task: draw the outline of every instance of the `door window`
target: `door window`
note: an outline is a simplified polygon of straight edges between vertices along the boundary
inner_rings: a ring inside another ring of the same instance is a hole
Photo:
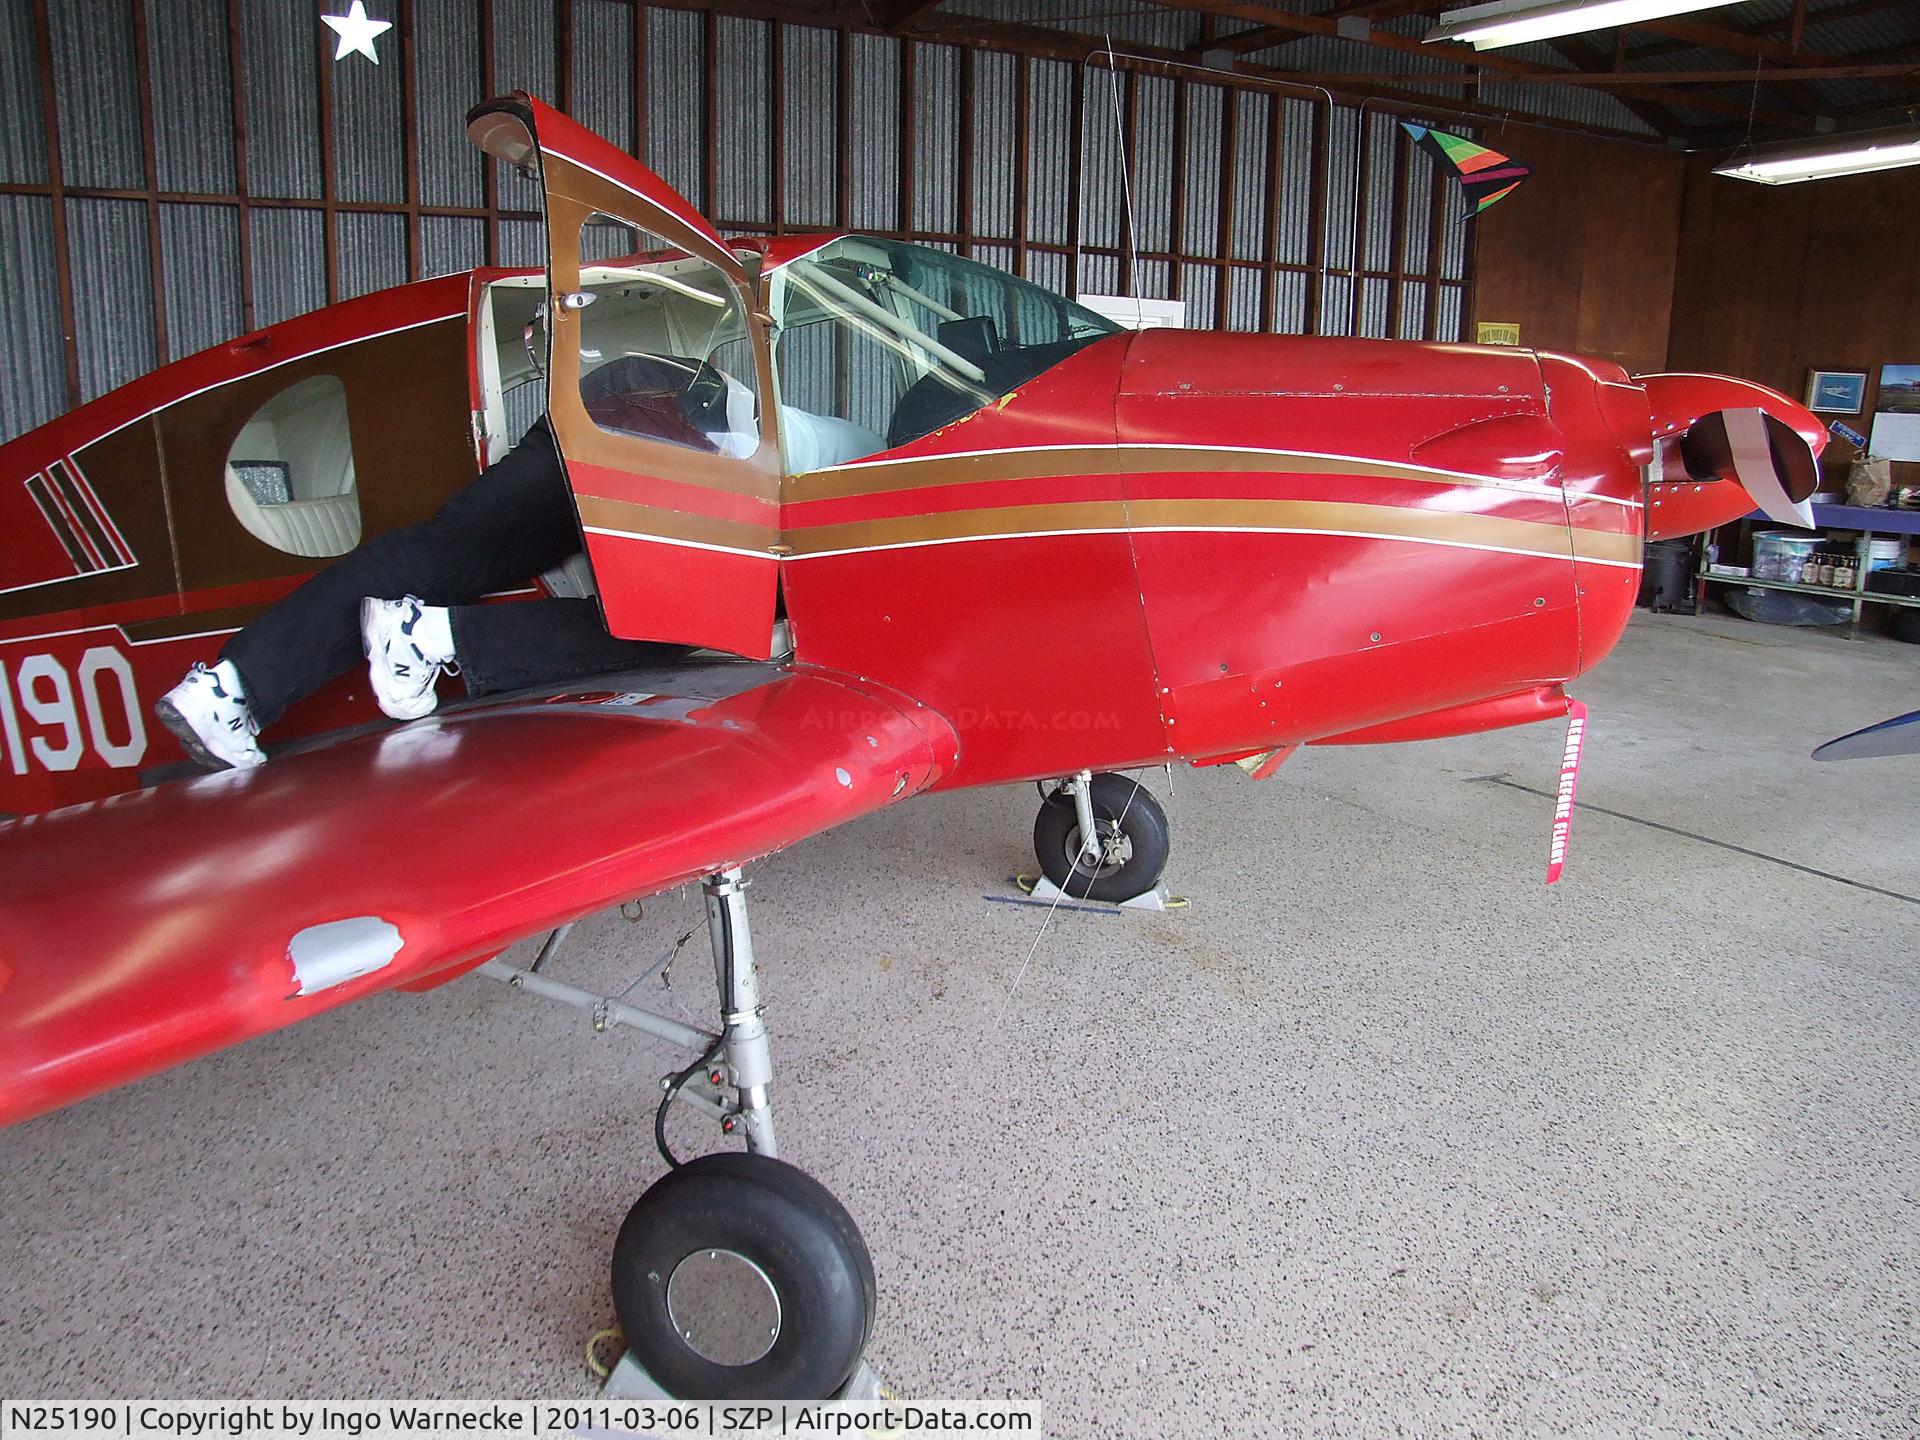
[[[671,250],[663,241],[632,224],[595,213],[582,228],[580,286],[560,302],[579,312],[579,388],[588,417],[604,432],[738,458],[752,457],[761,443],[755,368],[743,308],[730,280],[708,262]]]

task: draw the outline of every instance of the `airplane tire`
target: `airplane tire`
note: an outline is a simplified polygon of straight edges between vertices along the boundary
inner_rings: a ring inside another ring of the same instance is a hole
[[[850,1214],[826,1188],[790,1164],[766,1156],[729,1152],[701,1156],[670,1171],[639,1198],[622,1224],[613,1252],[612,1287],[616,1311],[634,1358],[675,1398],[713,1400],[830,1398],[851,1380],[870,1337],[877,1285],[869,1252]]]
[[[1120,860],[1091,867],[1080,853],[1079,823],[1072,797],[1056,790],[1046,798],[1036,818],[1034,836],[1035,856],[1048,879],[1071,898],[1119,903],[1148,892],[1160,881],[1170,853],[1169,824],[1164,810],[1149,790],[1125,776],[1105,772],[1092,777],[1091,800],[1096,823],[1104,830],[1116,823],[1130,853]]]

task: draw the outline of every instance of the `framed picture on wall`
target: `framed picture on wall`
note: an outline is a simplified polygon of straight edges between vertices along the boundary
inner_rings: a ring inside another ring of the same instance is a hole
[[[1867,373],[1815,369],[1810,372],[1806,402],[1809,409],[1818,413],[1857,415],[1863,410]]]

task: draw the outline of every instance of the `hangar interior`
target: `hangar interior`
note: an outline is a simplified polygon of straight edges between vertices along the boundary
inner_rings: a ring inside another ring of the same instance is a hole
[[[539,362],[519,365],[548,256],[540,187],[468,142],[476,103],[524,90],[641,161],[731,239],[855,232],[981,261],[1064,296],[1170,302],[1182,329],[1561,350],[1642,375],[1696,371],[1758,382],[1834,423],[1812,504],[1847,508],[1804,570],[1768,575],[1768,520],[1736,515],[1654,567],[1613,657],[1569,687],[1590,716],[1566,879],[1542,887],[1567,731],[1553,724],[1304,750],[1270,780],[1229,764],[1142,771],[1174,834],[1166,882],[1187,904],[1155,914],[1032,903],[1010,880],[1033,863],[1031,786],[957,790],[860,818],[752,864],[755,952],[780,1060],[781,1147],[858,1219],[880,1281],[868,1361],[902,1395],[1039,1402],[1054,1434],[1904,1434],[1920,1432],[1918,852],[1911,754],[1816,766],[1816,745],[1915,707],[1920,611],[1873,575],[1915,570],[1920,450],[1901,420],[1920,385],[1920,169],[1762,186],[1715,170],[1776,146],[1914,129],[1920,110],[1920,7],[1903,0],[1747,0],[1490,50],[1428,38],[1452,6],[1418,0],[1150,3],[1145,0],[380,0],[375,59],[343,52],[309,0],[19,0],[0,14],[0,248],[15,294],[0,316],[0,448],[162,367],[347,300],[484,266],[519,270],[490,324],[509,385],[495,456],[542,413]],[[670,1047],[469,978],[423,994],[387,994],[0,1133],[10,1225],[0,1248],[0,1393],[21,1396],[589,1396],[588,1342],[614,1322],[605,1261],[622,1213],[662,1169],[650,1128]],[[345,553],[393,517],[359,502],[340,382],[314,378],[254,415],[229,454],[224,500],[249,535],[304,563]],[[569,981],[609,997],[705,923],[698,884],[580,921],[565,955]],[[1485,211],[1419,141],[1421,128],[1461,137],[1531,171]],[[646,994],[694,1024],[700,944]],[[1876,501],[1849,499],[1856,457],[1886,448]],[[699,1118],[676,1117],[679,1149],[738,1148]],[[1850,403],[1814,404],[1823,377],[1858,378]],[[0,655],[33,625],[0,610]],[[0,1010],[14,940],[0,918]]]

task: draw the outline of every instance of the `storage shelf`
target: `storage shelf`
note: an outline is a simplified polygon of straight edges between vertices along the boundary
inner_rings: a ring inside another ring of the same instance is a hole
[[[1715,574],[1701,572],[1697,578],[1713,583],[1753,588],[1787,591],[1838,600],[1848,603],[1860,601],[1910,607],[1920,606],[1920,597],[1911,597],[1777,580]]]
[[[1816,503],[1811,506],[1816,528],[1860,531],[1882,536],[1902,535],[1911,537],[1920,535],[1920,510],[1890,507],[1867,507]],[[1768,525],[1781,524],[1757,509],[1731,523],[1749,522]]]
[[[1816,524],[1820,528],[1855,530],[1885,536],[1899,535],[1911,537],[1920,534],[1920,510],[1885,507],[1868,507],[1815,504],[1812,508]]]
[[[1859,588],[1839,588],[1790,581],[1709,573],[1705,557],[1718,529],[1705,535],[1701,562],[1694,577],[1703,597],[1705,582],[1787,592],[1836,600],[1850,607],[1852,633],[1858,635],[1867,605],[1877,604],[1901,608],[1920,608],[1920,597],[1887,594]],[[1858,538],[1851,542],[1857,567],[1865,567],[1869,562],[1870,541],[1873,537],[1895,535],[1910,537],[1920,532],[1920,511],[1815,504],[1812,508],[1816,526],[1822,529],[1841,529],[1857,532]],[[1756,511],[1736,523],[1750,529],[1755,522],[1768,523],[1768,517]],[[1864,586],[1867,575],[1859,573],[1855,586]]]

